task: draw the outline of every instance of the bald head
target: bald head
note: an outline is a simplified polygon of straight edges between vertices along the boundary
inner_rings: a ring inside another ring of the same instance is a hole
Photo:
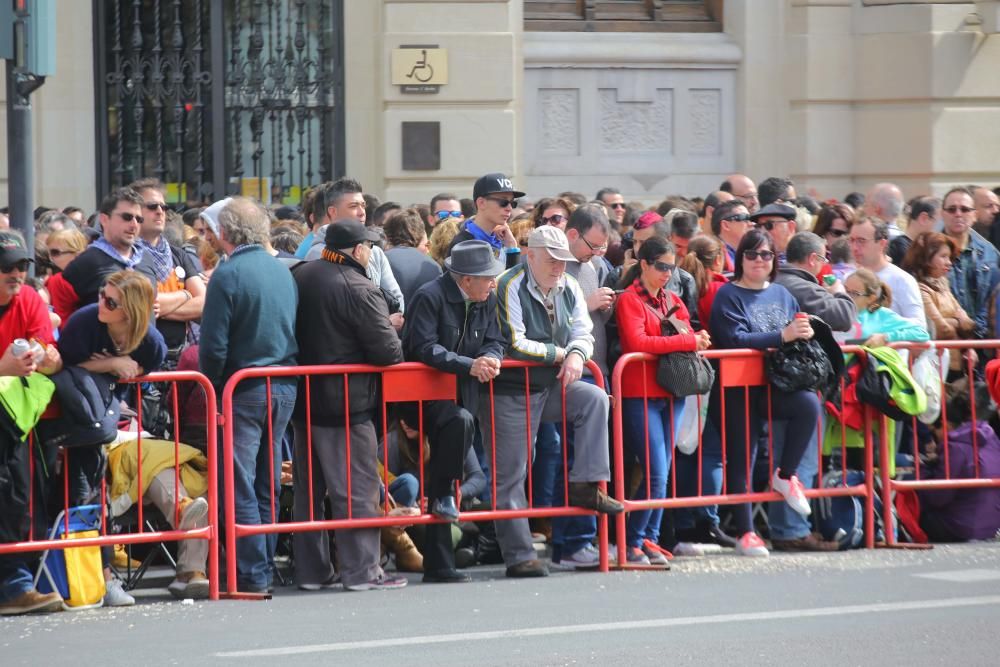
[[[720,186],[720,191],[730,193],[733,197],[742,201],[749,211],[753,214],[759,207],[759,203],[756,185],[750,178],[742,174],[730,174],[723,182]]]
[[[973,189],[974,204],[976,211],[976,224],[986,227],[992,224],[994,219],[1000,211],[1000,199],[994,191],[984,187],[977,187]]]
[[[864,205],[866,214],[888,223],[894,222],[901,215],[904,205],[903,195],[900,190],[894,183],[878,183],[871,188],[866,197]]]

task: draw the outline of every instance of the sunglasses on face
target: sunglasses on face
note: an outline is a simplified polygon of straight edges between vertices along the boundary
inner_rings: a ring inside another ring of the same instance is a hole
[[[849,234],[849,230],[835,229],[830,229],[827,233],[837,238],[843,237]]]
[[[16,269],[21,272],[27,272],[30,264],[30,260],[24,259],[19,261],[12,264],[2,266],[0,269],[3,273],[11,273]]]
[[[750,221],[750,215],[745,213],[737,214],[723,218],[722,221],[739,222],[746,222]]]
[[[50,258],[58,258],[64,255],[75,255],[79,253],[69,250],[63,250],[52,248],[51,247],[48,251]]]
[[[766,221],[762,223],[759,223],[761,227],[768,231],[773,231],[774,227],[779,224],[786,224],[792,221],[784,220],[772,221]]]
[[[613,204],[608,204],[607,206],[614,209],[625,209],[627,204],[623,203],[611,203]]]
[[[516,208],[518,205],[518,199],[510,199],[490,197],[485,198],[497,204],[501,208]]]
[[[554,214],[547,217],[541,217],[542,222],[547,225],[555,225],[560,223],[567,219],[561,214]]]
[[[676,267],[676,264],[669,264],[664,262],[656,261],[651,264],[655,270],[662,273],[666,273],[674,271]]]
[[[443,221],[450,217],[457,218],[462,217],[462,211],[438,211],[435,215],[439,221]]]
[[[99,296],[102,301],[107,309],[112,312],[118,309],[120,305],[116,300],[108,296],[103,288],[99,292]]]
[[[132,222],[134,221],[141,225],[144,220],[143,216],[134,214],[129,212],[118,212],[119,217],[126,222]]]
[[[756,251],[758,250],[748,250],[744,252],[744,257],[751,260],[757,260],[758,258],[764,261],[770,261],[774,259],[775,253],[768,250]]]
[[[157,202],[147,202],[143,205],[145,209],[151,212],[159,210],[166,211],[166,204]]]
[[[952,205],[953,206],[944,207],[943,210],[952,215],[954,215],[960,212],[966,214],[973,212],[975,210],[973,207]]]

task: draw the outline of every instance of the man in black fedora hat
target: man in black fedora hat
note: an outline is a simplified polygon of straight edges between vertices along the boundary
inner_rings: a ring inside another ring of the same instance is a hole
[[[431,457],[426,493],[432,514],[449,522],[459,518],[453,483],[462,478],[463,463],[476,434],[476,419],[481,387],[498,375],[507,344],[501,332],[497,315],[496,276],[504,270],[504,263],[496,258],[490,245],[484,241],[470,240],[456,244],[445,262],[445,274],[419,288],[410,307],[402,338],[407,359],[422,362],[438,370],[457,375],[457,404],[447,401],[424,402],[424,424],[430,441]],[[468,576],[455,570],[449,523],[428,524],[424,552],[424,581],[438,583],[468,581]],[[416,423],[416,417],[410,417],[407,422]]]

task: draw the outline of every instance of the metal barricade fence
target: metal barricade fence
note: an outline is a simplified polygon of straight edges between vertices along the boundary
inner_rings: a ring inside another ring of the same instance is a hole
[[[150,374],[118,383],[128,383],[136,385],[137,407],[136,462],[143,461],[142,412],[142,383],[168,383],[171,387],[168,409],[173,417],[174,465],[174,499],[179,497],[181,466],[179,458],[181,416],[177,390],[178,383],[192,383],[205,393],[205,414],[207,474],[206,478],[208,511],[206,526],[184,530],[149,530],[146,526],[142,495],[136,501],[137,529],[131,532],[108,532],[108,506],[110,502],[107,475],[102,476],[100,484],[100,536],[69,539],[48,539],[37,534],[40,520],[49,528],[53,517],[45,517],[45,508],[38,505],[46,500],[38,496],[47,490],[39,488],[36,469],[45,462],[38,460],[38,453],[45,444],[36,444],[33,432],[25,444],[29,448],[28,461],[29,486],[28,493],[29,532],[27,540],[0,544],[0,555],[17,554],[82,547],[144,544],[188,540],[208,540],[209,599],[218,599],[219,581],[218,558],[218,519],[217,428],[216,395],[213,387],[203,374],[192,371],[170,371]],[[63,475],[61,494],[64,533],[69,533],[70,508],[78,503],[71,501],[68,470],[69,452],[65,447],[59,454]],[[144,487],[142,466],[137,464],[135,486],[141,494]],[[180,509],[175,502],[172,525],[179,525]],[[58,405],[54,400],[45,416],[57,414]]]
[[[249,368],[238,371],[227,382],[221,397],[223,436],[223,497],[228,598],[252,598],[258,595],[238,591],[236,540],[246,536],[312,531],[416,525],[442,522],[421,507],[420,515],[390,516],[388,504],[384,502],[380,516],[354,517],[352,480],[350,473],[350,376],[375,374],[381,378],[380,395],[377,409],[380,413],[383,462],[388,462],[388,405],[402,403],[416,403],[421,407],[418,426],[420,498],[425,496],[424,452],[425,430],[422,405],[431,401],[456,401],[456,375],[438,371],[420,363],[407,362],[387,367],[360,364],[315,366]],[[277,521],[277,500],[273,487],[270,494],[271,522],[262,524],[242,524],[236,522],[234,465],[234,398],[241,383],[261,377],[266,386],[268,460],[273,462],[275,436],[272,421],[272,378],[291,377],[300,379],[299,389],[305,408],[307,470],[293,470],[293,476],[306,475],[310,497],[308,520]],[[313,420],[311,395],[316,377],[339,376],[343,377],[346,448],[346,517],[327,519],[314,514],[313,481],[317,471],[313,469]],[[563,447],[564,504],[556,507],[535,507],[532,501],[530,487],[533,435],[528,427],[525,446],[527,450],[528,504],[526,508],[506,509],[497,507],[496,448],[487,448],[491,505],[489,509],[461,512],[461,520],[471,522],[540,517],[594,516],[595,512],[568,505],[569,470],[567,454]],[[531,425],[529,370],[542,364],[507,359],[502,362],[503,370],[524,369],[525,421]],[[607,571],[607,519],[601,514],[597,520],[601,571]],[[495,441],[494,384],[491,380],[480,399],[489,398],[490,433],[483,433],[483,440]],[[587,362],[596,386],[604,390],[603,376],[596,364]],[[388,466],[383,465],[383,490],[388,490]],[[561,418],[564,434],[566,430],[566,406],[563,400]]]
[[[981,468],[979,428],[970,428],[971,452],[965,452],[965,456],[971,456],[971,476],[966,476],[952,465],[954,438],[950,439],[951,423],[957,425],[970,421],[976,425],[983,421],[984,406],[976,406],[975,380],[981,376],[977,351],[1000,351],[1000,340],[956,340],[927,343],[893,343],[892,348],[910,351],[909,364],[911,370],[920,354],[932,354],[938,358],[940,398],[941,442],[936,443],[937,451],[929,452],[924,448],[928,441],[921,441],[920,435],[927,432],[916,416],[908,420],[909,433],[892,441],[888,436],[888,418],[880,414],[872,416],[880,432],[879,461],[896,460],[897,450],[909,450],[912,460],[912,469],[896,464],[894,472],[889,465],[879,465],[882,504],[884,508],[896,507],[899,493],[956,490],[971,492],[976,489],[1000,487],[1000,477],[988,477]],[[965,389],[969,396],[969,420],[963,415],[953,422],[948,418],[948,375],[954,380],[965,378],[968,383]],[[886,546],[900,547],[893,512],[883,511],[885,524]],[[957,354],[960,360],[956,369],[950,369],[942,358],[947,350],[952,361]]]
[[[752,350],[711,350],[699,354],[718,362],[716,386],[711,391],[719,391],[721,423],[717,424],[721,455],[712,465],[721,466],[721,484],[719,489],[704,489],[705,458],[702,435],[705,422],[701,408],[708,397],[697,397],[697,472],[696,493],[692,496],[678,496],[677,491],[677,466],[671,460],[665,498],[650,498],[650,439],[648,415],[650,400],[666,400],[668,407],[670,435],[667,446],[672,449],[677,441],[674,414],[684,402],[672,397],[655,382],[657,356],[641,353],[628,353],[620,358],[612,372],[613,411],[612,415],[614,486],[614,497],[625,505],[627,511],[616,518],[615,532],[619,567],[628,567],[626,555],[626,524],[629,512],[656,508],[673,509],[785,500],[776,491],[753,492],[749,432],[749,401],[754,400],[750,390],[766,391],[768,435],[768,485],[773,477],[775,468],[773,443],[772,394],[764,370],[764,353]],[[866,429],[864,452],[864,483],[849,485],[846,470],[847,451],[845,427],[841,424],[840,463],[840,482],[834,485],[823,484],[824,469],[823,432],[817,423],[818,481],[815,488],[806,488],[805,496],[811,498],[859,497],[864,504],[865,544],[869,549],[874,545],[873,518],[872,438],[870,429]],[[623,407],[626,400],[642,400],[646,418],[638,455],[626,462]],[[742,443],[727,442],[724,401],[732,399],[733,390],[743,395],[747,440]],[[729,465],[745,465],[747,492],[734,494],[727,487]],[[630,462],[638,465],[645,487],[644,499],[631,499],[632,494],[627,487]],[[861,353],[857,347],[844,347],[845,352]],[[743,456],[732,456],[734,448],[742,448]],[[864,408],[866,421],[870,409]]]

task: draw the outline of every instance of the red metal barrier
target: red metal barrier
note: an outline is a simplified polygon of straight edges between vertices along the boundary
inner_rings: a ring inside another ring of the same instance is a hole
[[[696,496],[676,497],[676,467],[671,463],[667,497],[659,499],[629,500],[626,485],[627,468],[624,454],[623,399],[642,398],[647,412],[650,399],[665,399],[670,401],[672,415],[674,399],[655,382],[657,356],[641,353],[624,354],[618,361],[612,373],[613,414],[613,457],[615,497],[626,506],[626,512],[643,509],[664,508],[684,508],[784,500],[774,491],[758,493],[728,493],[726,487],[727,447],[738,447],[742,443],[727,443],[725,424],[725,389],[743,388],[744,401],[750,400],[750,387],[767,387],[763,363],[763,352],[751,350],[718,350],[701,353],[704,357],[719,360],[716,390],[724,392],[720,398],[721,414],[720,434],[721,442],[722,476],[721,493],[705,495],[702,488],[703,452],[701,432],[704,423],[699,409],[698,424],[698,492]],[[871,460],[871,440],[869,432],[867,439],[864,484],[848,486],[844,475],[844,485],[823,489],[822,437],[817,438],[819,488],[806,489],[807,498],[825,498],[843,496],[855,496],[864,499],[866,522],[866,545],[870,548],[873,543],[872,518],[873,514]],[[616,517],[616,538],[619,567],[630,567],[626,561],[626,514]],[[645,468],[648,498],[650,444],[648,419],[644,430],[646,458],[638,463]],[[641,391],[625,392],[623,384],[627,374],[639,374]],[[769,436],[769,480],[774,471],[773,443]],[[752,489],[752,473],[747,455],[747,485]],[[671,444],[676,443],[676,432],[671,418]],[[771,422],[771,398],[769,388],[767,422]],[[855,352],[859,348],[847,347],[844,351]],[[670,498],[670,487],[675,488],[675,495]],[[743,443],[749,453],[750,441]]]
[[[913,479],[903,480],[891,475],[889,466],[883,465],[879,467],[883,508],[893,507],[897,491],[924,491],[958,489],[969,490],[1000,487],[1000,477],[985,477],[980,470],[979,446],[977,429],[971,430],[973,470],[973,477],[953,477],[950,460],[952,446],[949,442],[949,428],[942,429],[942,442],[937,444],[941,452],[939,458],[943,468],[943,477],[929,478],[923,471],[921,445],[918,436],[918,420],[914,416],[910,421],[912,434],[911,449],[914,458]],[[977,409],[973,387],[977,371],[977,361],[974,354],[965,354],[977,350],[1000,350],[1000,340],[971,341],[967,340],[954,340],[929,343],[906,343],[892,344],[893,348],[910,351],[909,365],[912,369],[917,356],[933,346],[940,362],[944,350],[948,350],[951,355],[961,355],[960,374],[969,381],[969,387],[972,423],[977,422]],[[885,461],[895,454],[895,446],[891,447],[885,434],[887,427],[887,418],[878,414],[877,419],[880,431],[884,435],[880,439],[880,460]],[[946,383],[949,369],[940,363],[941,421],[948,424]],[[884,511],[886,545],[892,547],[901,546],[897,539],[892,512]]]
[[[347,518],[317,519],[310,511],[310,521],[279,522],[272,511],[272,523],[252,525],[238,524],[235,517],[233,454],[233,397],[239,384],[251,378],[304,377],[299,389],[308,397],[312,394],[311,379],[317,376],[343,376],[345,389],[345,414],[349,415],[348,376],[359,374],[376,374],[381,376],[381,404],[383,451],[385,455],[387,434],[387,405],[393,403],[434,401],[439,400],[454,401],[456,397],[456,376],[438,371],[420,363],[409,362],[387,367],[358,364],[344,365],[248,368],[236,372],[227,383],[222,394],[223,456],[226,561],[228,596],[239,598],[256,597],[237,590],[236,541],[239,537],[277,533],[440,523],[422,507],[419,516],[391,516],[386,504],[381,517],[354,517],[351,506],[350,443],[348,429],[347,487]],[[595,515],[592,511],[566,505],[555,507],[534,507],[512,510],[496,509],[496,468],[494,452],[490,473],[493,505],[489,510],[461,512],[462,521],[482,521],[540,517]],[[607,572],[607,522],[605,516],[598,516],[600,569]],[[422,409],[417,433],[421,448],[418,458],[421,498],[424,491],[424,425]],[[503,369],[524,369],[526,383],[529,368],[541,365],[524,361],[504,360]],[[603,376],[594,362],[588,362],[587,366],[593,374],[596,385],[604,390]],[[312,461],[312,426],[307,429],[307,460]],[[306,471],[293,471],[295,475],[308,474],[311,506],[311,491],[314,471],[310,465]],[[307,400],[306,423],[311,421],[311,401]],[[492,412],[494,395],[492,381],[488,393]],[[564,449],[564,478],[568,488],[568,474]],[[270,425],[270,386],[268,381],[268,421]],[[533,447],[533,435],[529,430],[527,448]],[[566,423],[565,403],[561,414],[564,431]],[[382,482],[388,488],[387,469]],[[526,416],[530,423],[530,404]],[[527,467],[530,475],[530,455]],[[272,508],[276,500],[271,496]]]
[[[107,480],[102,478],[101,499],[102,508],[101,535],[97,537],[68,540],[35,539],[34,528],[35,513],[41,510],[35,506],[35,444],[32,437],[27,444],[30,448],[29,460],[30,480],[29,511],[31,523],[28,541],[0,544],[0,555],[79,547],[124,545],[200,539],[209,541],[208,559],[209,599],[218,599],[219,583],[218,556],[218,491],[216,422],[216,395],[211,383],[201,373],[190,371],[174,371],[151,374],[120,383],[137,384],[138,421],[141,425],[141,384],[147,382],[170,383],[173,389],[181,382],[193,382],[206,393],[206,438],[208,523],[207,527],[185,530],[151,531],[145,529],[142,498],[137,501],[138,531],[131,533],[107,533]],[[173,416],[175,497],[180,474],[178,461],[180,413],[176,390],[174,390],[170,408]],[[68,475],[64,474],[64,510],[70,508]],[[137,436],[137,459],[142,460],[142,433]],[[143,489],[141,465],[138,470],[137,488]],[[175,508],[174,526],[178,522],[179,509]],[[64,473],[67,453],[63,450]],[[67,530],[69,519],[64,511]]]

